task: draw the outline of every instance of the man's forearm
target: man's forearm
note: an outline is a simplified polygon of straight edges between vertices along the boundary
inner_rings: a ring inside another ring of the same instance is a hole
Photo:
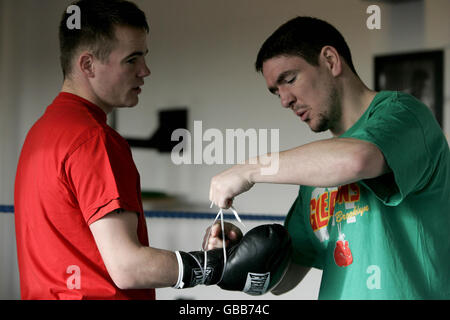
[[[137,213],[118,210],[109,214],[90,225],[91,230],[105,265],[111,278],[118,287],[122,289],[155,288],[168,287],[172,286],[177,282],[178,276],[178,263],[174,252],[141,245],[136,232],[138,224],[138,217]]]
[[[274,174],[268,175],[261,174],[261,168],[263,168],[259,161],[256,165],[248,164],[247,167],[249,181],[253,183],[272,183],[305,185],[323,187],[328,187],[346,184],[364,179],[373,178],[385,173],[388,169],[381,151],[375,146],[370,143],[354,139],[334,138],[311,143],[286,151],[280,152],[278,159],[278,169]],[[272,154],[272,162],[274,157]]]
[[[172,287],[177,282],[178,276],[178,263],[174,252],[166,250],[143,246],[136,250],[125,267],[128,268],[121,273],[127,278],[123,284],[126,288],[121,289],[133,289],[156,288]]]

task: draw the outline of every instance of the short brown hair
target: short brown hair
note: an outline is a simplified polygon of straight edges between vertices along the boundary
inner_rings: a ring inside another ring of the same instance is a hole
[[[81,24],[80,29],[69,29],[66,22],[71,15],[65,11],[62,17],[59,28],[60,52],[60,61],[64,77],[65,78],[71,74],[72,70],[72,61],[78,49],[82,47],[89,48],[95,56],[103,61],[107,59],[113,48],[115,40],[115,26],[130,26],[145,30],[148,34],[149,28],[145,14],[134,3],[123,0],[78,0],[71,4],[80,7],[81,18],[80,16]]]

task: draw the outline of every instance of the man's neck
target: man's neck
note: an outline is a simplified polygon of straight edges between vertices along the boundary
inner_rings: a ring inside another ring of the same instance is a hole
[[[95,94],[90,94],[90,90],[86,89],[81,85],[79,85],[75,84],[73,80],[66,79],[63,84],[61,91],[61,92],[65,92],[73,94],[85,99],[94,104],[100,108],[107,114],[111,112],[113,108],[106,106],[99,101],[101,100],[97,98]]]
[[[340,92],[341,114],[341,119],[339,126],[330,130],[334,137],[340,136],[353,126],[361,117],[370,105],[377,92],[371,90],[365,86],[360,79],[356,77],[353,77],[342,84]]]

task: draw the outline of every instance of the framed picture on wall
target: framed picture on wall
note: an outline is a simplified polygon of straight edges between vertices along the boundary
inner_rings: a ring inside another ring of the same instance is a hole
[[[375,74],[375,90],[387,90],[407,92],[420,100],[431,109],[441,127],[442,127],[443,99],[443,50],[437,50],[435,51],[416,52],[401,54],[376,56],[374,60]]]

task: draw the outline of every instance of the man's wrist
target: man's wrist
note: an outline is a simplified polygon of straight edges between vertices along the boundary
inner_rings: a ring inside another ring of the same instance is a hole
[[[245,164],[244,178],[251,184],[255,184],[256,182],[260,182],[259,179],[261,176],[261,170],[262,166],[261,162],[260,157],[250,158]]]

